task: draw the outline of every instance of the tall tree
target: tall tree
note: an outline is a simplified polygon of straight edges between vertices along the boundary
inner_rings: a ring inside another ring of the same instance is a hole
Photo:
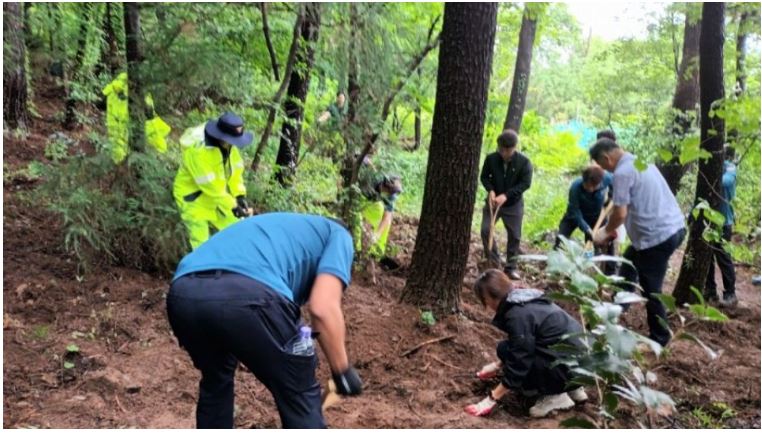
[[[417,305],[428,306],[440,311],[449,312],[458,307],[460,291],[466,267],[477,183],[479,158],[482,141],[495,35],[497,10],[497,3],[447,3],[445,7],[437,79],[436,100],[421,217],[409,276],[401,300]]]
[[[256,172],[258,168],[262,152],[269,141],[278,108],[291,79],[298,51],[299,51],[302,24],[304,20],[305,12],[305,7],[301,4],[298,8],[297,17],[294,26],[292,39],[283,79],[276,93],[271,100],[267,122],[255,152],[251,167],[252,171]]]
[[[512,129],[517,132],[519,132],[525,107],[531,69],[531,64],[533,48],[537,26],[537,12],[531,4],[526,4],[523,13],[518,46],[512,86],[507,115],[504,124],[504,129]]]
[[[270,58],[274,77],[276,81],[280,81],[279,72],[279,67],[276,54],[274,48],[272,44],[269,26],[268,22],[267,7],[267,3],[263,2],[259,2],[258,4],[262,16],[262,20],[263,32],[266,44]]]
[[[112,8],[118,3],[105,2],[104,7],[103,20],[102,24],[103,28],[102,32],[103,38],[100,55],[100,60],[96,66],[95,73],[97,75],[101,73],[106,68],[112,77],[116,76],[118,72],[120,64],[118,51],[119,51],[117,38],[112,19]]]
[[[698,65],[699,49],[699,42],[701,31],[701,19],[696,11],[700,5],[687,3],[686,8],[682,57],[677,75],[677,83],[672,104],[675,115],[672,126],[672,133],[677,144],[685,138],[695,124],[696,114],[696,106],[699,101],[699,69]],[[675,144],[670,150],[673,155],[672,159],[667,163],[660,162],[657,166],[667,182],[673,194],[677,194],[681,180],[691,165],[682,165],[679,160],[679,149]]]
[[[311,69],[314,63],[315,47],[318,38],[320,23],[320,3],[309,3],[306,7],[305,16],[300,29],[302,42],[301,47],[297,52],[295,62],[297,66],[292,70],[286,97],[283,107],[286,117],[282,125],[280,142],[276,162],[280,168],[275,175],[281,185],[285,186],[290,183],[290,178],[294,175],[299,155],[304,107],[309,87]]]
[[[735,81],[734,96],[737,98],[741,97],[746,91],[746,80],[747,76],[746,65],[746,50],[748,36],[757,20],[757,5],[749,10],[744,10],[747,4],[739,4],[738,7],[743,9],[739,12],[738,21],[738,27],[736,37],[736,60]],[[734,146],[727,149],[734,157],[738,140],[738,131],[732,128],[728,133],[728,140]]]
[[[420,100],[416,98],[414,112],[414,145],[412,149],[413,151],[417,151],[420,147],[422,138],[421,123],[421,117],[422,113]],[[421,71],[420,67],[417,72],[418,74],[418,83],[420,84]]]
[[[702,20],[700,42],[700,55],[701,148],[710,153],[711,157],[700,161],[697,181],[695,203],[705,200],[715,210],[719,209],[722,198],[723,147],[725,140],[724,119],[715,115],[710,115],[713,104],[724,98],[723,52],[725,3],[704,3],[702,9]],[[689,287],[703,288],[712,259],[711,245],[704,240],[703,234],[709,222],[702,211],[690,224],[690,236],[678,279],[673,293],[679,305],[696,299]]]
[[[131,150],[140,152],[144,150],[143,128],[145,117],[141,72],[140,68],[143,57],[142,45],[140,38],[141,34],[140,19],[140,3],[123,2],[126,49],[126,58],[128,74],[128,100],[130,125],[129,146]]]
[[[3,114],[4,120],[10,128],[25,128],[30,121],[27,99],[27,80],[25,67],[26,51],[24,32],[24,22],[22,4],[16,3],[3,3],[3,47],[4,55],[3,70],[4,74],[3,85],[3,100],[4,110]]]
[[[87,47],[88,34],[90,26],[90,20],[93,14],[94,8],[92,3],[85,3],[81,5],[81,13],[77,15],[80,21],[77,46],[77,50],[74,59],[65,70],[65,90],[66,94],[65,113],[63,125],[65,129],[70,130],[74,129],[78,124],[76,116],[76,108],[77,100],[71,87],[77,84],[80,78],[84,55]]]

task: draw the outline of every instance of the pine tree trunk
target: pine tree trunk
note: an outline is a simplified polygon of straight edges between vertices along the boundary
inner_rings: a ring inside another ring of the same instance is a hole
[[[699,42],[701,30],[701,20],[690,20],[689,15],[686,13],[683,46],[683,54],[678,71],[677,83],[672,105],[676,113],[673,123],[672,132],[675,142],[682,140],[689,132],[691,128],[695,123],[695,111],[699,98],[699,69],[698,65],[699,49]],[[682,178],[689,169],[690,165],[682,165],[679,160],[679,151],[677,147],[672,147],[673,157],[671,161],[658,163],[657,166],[667,182],[673,194],[677,194]]]
[[[143,126],[145,119],[144,105],[140,67],[143,57],[140,34],[140,4],[123,2],[126,49],[126,58],[128,74],[128,89],[129,123],[130,127],[129,136],[129,147],[131,151],[143,152],[144,148]]]
[[[531,16],[529,9],[525,5],[521,26],[511,93],[508,110],[504,124],[504,129],[512,129],[518,133],[519,132],[525,107],[531,69],[532,52],[536,33],[537,23],[536,18]]]
[[[113,79],[119,71],[119,64],[118,43],[112,20],[112,3],[106,2],[103,17],[103,42],[101,47],[100,60],[95,70],[96,75],[100,74],[106,68]]]
[[[26,50],[24,35],[24,26],[23,11],[21,3],[3,3],[3,23],[4,67],[3,92],[4,120],[10,128],[26,128],[30,120],[27,101],[27,81],[25,68]]]
[[[314,63],[315,47],[319,36],[320,18],[320,3],[309,3],[306,7],[305,16],[300,29],[303,49],[297,51],[295,63],[299,66],[293,68],[283,108],[287,119],[282,124],[281,135],[276,163],[280,168],[276,173],[276,178],[282,186],[288,186],[295,173],[297,162],[299,157],[302,123],[304,116],[304,107],[309,87],[311,69]]]
[[[82,10],[79,16],[80,21],[77,50],[74,59],[69,68],[65,68],[66,70],[65,90],[66,94],[65,113],[63,125],[65,129],[72,130],[78,126],[78,122],[76,116],[76,109],[77,101],[72,95],[72,84],[76,84],[80,77],[83,60],[87,44],[89,25],[89,21],[93,11],[93,5],[90,3],[83,3]]]
[[[711,153],[711,158],[700,161],[697,182],[695,203],[705,199],[713,209],[718,210],[721,202],[723,162],[724,157],[723,146],[725,139],[724,120],[719,117],[710,117],[709,113],[713,103],[724,98],[723,54],[725,3],[704,3],[702,10],[702,27],[700,41],[700,84],[701,116],[701,148]],[[689,287],[703,288],[712,260],[712,248],[704,239],[702,235],[708,222],[702,214],[690,224],[690,235],[679,277],[673,293],[678,304],[695,301],[695,297]],[[717,133],[710,133],[711,129]]]
[[[496,26],[497,3],[446,3],[439,58],[436,99],[422,211],[410,273],[402,297],[403,301],[416,305],[428,307],[440,312],[450,312],[458,308],[461,287],[466,268],[471,232],[471,224],[476,194],[478,167],[483,132]]]

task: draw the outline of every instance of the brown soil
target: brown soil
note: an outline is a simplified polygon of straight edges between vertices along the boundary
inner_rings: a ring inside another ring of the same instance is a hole
[[[199,375],[172,335],[163,306],[169,276],[150,275],[124,268],[104,267],[78,279],[76,261],[61,250],[60,221],[40,209],[21,200],[19,192],[29,191],[35,183],[19,175],[4,179],[3,377],[3,427],[98,428],[102,427],[192,428]],[[553,428],[570,415],[595,415],[595,406],[590,403],[543,420],[528,419],[526,403],[510,395],[489,418],[473,418],[462,411],[465,405],[481,400],[491,385],[473,379],[474,372],[494,358],[494,346],[502,334],[488,324],[491,318],[466,289],[476,276],[481,247],[474,237],[462,297],[462,313],[440,319],[433,327],[420,326],[418,309],[396,302],[405,283],[404,269],[395,273],[378,271],[376,284],[366,272],[357,272],[345,298],[349,353],[365,382],[363,396],[345,400],[325,411],[330,427],[359,428]],[[760,428],[760,292],[750,284],[751,270],[738,266],[738,292],[741,302],[726,324],[699,324],[697,334],[710,345],[723,351],[721,358],[711,363],[699,348],[679,341],[672,346],[672,355],[658,370],[659,388],[671,394],[678,404],[679,416],[655,421],[657,426],[701,427],[691,412],[697,408],[714,414],[713,402],[723,402],[735,410],[735,416],[723,422],[725,426]],[[243,367],[236,378],[236,427],[279,427],[279,420],[269,393]],[[42,115],[27,138],[4,137],[5,171],[22,169],[30,160],[42,160],[46,136],[59,128],[50,120],[59,107],[42,102],[37,105]],[[402,263],[409,266],[417,220],[398,218],[391,242],[400,247]],[[644,333],[644,308],[633,308],[624,318],[627,324]],[[450,335],[454,338],[426,346],[405,358],[399,354],[423,341]],[[638,427],[633,410],[623,405],[618,426]],[[541,287],[543,283],[527,271],[527,284]],[[318,375],[323,383],[327,377],[326,362],[321,362]],[[677,269],[682,255],[674,255],[671,270]],[[670,292],[675,277],[672,272],[664,288]],[[77,344],[78,352],[66,352],[69,344]]]

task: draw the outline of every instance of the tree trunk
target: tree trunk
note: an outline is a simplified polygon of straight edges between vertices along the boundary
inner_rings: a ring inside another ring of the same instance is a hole
[[[282,82],[272,100],[270,106],[267,122],[259,143],[256,148],[251,167],[252,172],[257,171],[261,156],[263,150],[269,140],[276,115],[277,109],[288,86],[293,72],[297,53],[299,50],[299,42],[302,24],[304,20],[305,10],[304,6],[300,5],[294,27],[292,41]]]
[[[267,4],[263,2],[259,2],[259,7],[262,17],[262,23],[264,36],[266,44],[269,54],[271,62],[274,78],[276,81],[280,81],[279,72],[279,68],[275,51],[272,44],[268,22],[267,15]]]
[[[496,26],[497,3],[446,3],[439,56],[436,99],[422,210],[410,272],[402,297],[403,301],[446,313],[457,309],[468,257],[472,218],[476,194],[479,156],[481,148]]]
[[[66,73],[65,86],[66,97],[65,108],[65,113],[63,125],[66,130],[73,130],[79,125],[76,116],[76,107],[77,101],[72,94],[72,84],[76,84],[80,78],[83,59],[87,45],[89,25],[89,21],[93,11],[93,5],[85,2],[82,6],[82,13],[79,14],[80,24],[79,29],[77,50],[73,61],[69,67],[65,69]]]
[[[704,3],[702,11],[702,26],[700,42],[701,148],[711,153],[711,158],[700,161],[697,182],[695,203],[705,199],[713,209],[718,210],[722,199],[723,146],[725,139],[724,120],[716,116],[710,117],[709,113],[713,103],[724,98],[723,55],[725,3]],[[712,263],[712,248],[704,239],[702,235],[708,222],[703,213],[690,224],[690,236],[678,279],[673,293],[679,305],[696,300],[689,287],[703,288],[705,283],[709,268]]]
[[[9,127],[25,129],[30,122],[27,99],[27,83],[25,67],[26,49],[24,35],[24,26],[23,11],[21,3],[3,3],[3,34],[4,56],[3,68],[4,72],[3,89],[4,120]]]
[[[414,146],[412,150],[416,151],[420,148],[421,144],[422,137],[421,124],[421,113],[422,115],[421,105],[420,101],[416,101],[416,104],[414,114]],[[419,68],[417,72],[418,73],[419,85],[420,83],[421,70]]]
[[[525,107],[531,68],[532,52],[536,33],[537,23],[536,17],[532,16],[527,5],[525,7],[520,32],[513,81],[508,110],[504,124],[504,129],[512,129],[518,133],[519,132]]]
[[[695,122],[695,111],[699,96],[699,69],[698,65],[699,47],[699,42],[701,30],[701,20],[691,19],[690,14],[686,12],[683,46],[683,54],[678,71],[677,83],[672,105],[676,113],[673,121],[672,132],[675,142],[681,142],[690,131]],[[668,162],[659,162],[657,166],[667,182],[673,194],[677,194],[681,180],[691,165],[682,165],[679,160],[679,148],[675,146],[671,150],[674,157]]]
[[[280,142],[276,162],[280,168],[276,173],[276,178],[283,187],[289,185],[294,174],[299,156],[302,125],[304,114],[304,107],[309,87],[311,69],[314,63],[315,47],[319,35],[320,19],[320,3],[310,3],[306,5],[305,17],[301,25],[300,35],[304,49],[298,49],[295,62],[298,66],[292,70],[287,92],[287,96],[283,106],[286,117],[282,125]]]
[[[103,19],[103,43],[101,47],[100,60],[95,70],[96,76],[106,68],[109,72],[112,79],[116,76],[119,70],[119,64],[118,43],[112,20],[112,3],[106,1]]]
[[[143,152],[144,148],[143,128],[145,117],[141,72],[140,66],[143,59],[142,46],[140,42],[140,3],[123,3],[126,50],[126,58],[128,74],[128,89],[129,123],[130,127],[129,138],[129,147],[131,151]]]

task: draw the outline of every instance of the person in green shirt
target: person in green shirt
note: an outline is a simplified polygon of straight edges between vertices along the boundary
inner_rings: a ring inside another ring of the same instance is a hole
[[[324,123],[329,120],[331,120],[333,124],[338,124],[346,115],[348,111],[348,106],[346,103],[346,97],[343,91],[341,89],[337,94],[336,101],[327,108],[318,118],[318,123]]]

